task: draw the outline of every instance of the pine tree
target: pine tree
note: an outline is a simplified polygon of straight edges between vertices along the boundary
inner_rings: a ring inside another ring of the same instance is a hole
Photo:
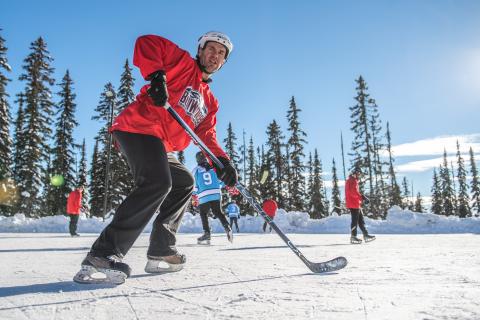
[[[369,185],[369,192],[371,196],[374,191],[373,180],[374,171],[373,173],[373,160],[374,152],[372,142],[372,138],[369,125],[369,117],[368,113],[370,100],[368,92],[367,94],[368,87],[362,76],[358,76],[360,77],[356,80],[357,84],[356,91],[357,89],[357,95],[355,98],[357,104],[349,108],[351,112],[351,122],[352,126],[351,129],[355,134],[354,139],[352,142],[352,153],[350,154],[353,158],[352,163],[352,167],[355,165],[359,165],[366,173]]]
[[[453,209],[453,213],[451,214],[458,216],[459,214],[458,208],[459,210],[457,195],[456,184],[455,169],[454,171],[453,161],[450,161],[451,173],[452,176],[451,177],[453,193],[452,197]]]
[[[310,207],[311,209],[310,214],[311,218],[316,219],[324,218],[328,216],[328,209],[326,206],[325,192],[324,185],[322,177],[322,166],[321,161],[319,158],[317,148],[314,152],[313,167],[313,171],[312,184],[310,192]]]
[[[7,50],[5,46],[5,41],[0,35],[0,182],[5,184],[5,179],[11,177],[11,163],[12,165],[11,151],[13,143],[10,133],[10,126],[12,121],[9,104],[7,100],[9,96],[6,90],[6,87],[10,79],[3,74],[2,69],[8,72],[12,72],[6,56]]]
[[[417,212],[421,213],[424,212],[423,206],[422,203],[422,198],[420,192],[418,192],[414,207],[414,211]]]
[[[440,180],[442,201],[442,207],[443,211],[442,214],[448,216],[454,214],[455,210],[454,205],[454,194],[451,177],[450,175],[450,171],[448,167],[447,154],[444,149],[443,164],[440,169]]]
[[[117,115],[123,111],[127,106],[135,100],[135,95],[133,90],[134,86],[135,80],[132,75],[132,69],[130,68],[128,58],[124,65],[124,71],[121,76],[119,89],[117,95],[117,107],[115,111],[115,115]]]
[[[443,211],[442,205],[443,207],[442,195],[441,184],[439,179],[437,175],[436,169],[434,169],[433,174],[433,180],[432,191],[432,201],[431,212],[435,214],[442,215]]]
[[[470,170],[472,178],[471,184],[471,188],[472,198],[471,208],[476,211],[476,215],[479,216],[480,214],[480,180],[479,175],[477,170],[476,161],[475,161],[473,149],[470,146],[469,154],[470,152]]]
[[[236,168],[239,173],[239,177],[240,176],[239,163],[239,158],[240,158],[237,152],[237,139],[235,134],[233,130],[231,122],[230,121],[227,130],[227,135],[225,139],[223,141],[225,145],[225,151],[228,155],[229,156],[233,166]]]
[[[467,217],[471,217],[471,212],[469,204],[469,198],[468,187],[466,179],[466,171],[463,158],[460,152],[460,145],[457,139],[457,159],[458,171],[457,175],[459,186],[458,197],[457,202],[458,200],[458,213],[461,218]]]
[[[307,206],[307,212],[309,212],[310,216],[312,216],[313,208],[313,206],[311,206],[311,202],[313,191],[313,161],[311,152],[309,152],[308,162],[307,163],[306,167],[307,171],[306,178],[306,191],[307,189],[305,201],[308,205]]]
[[[24,107],[25,97],[23,93],[17,95],[18,99],[15,101],[18,105],[17,116],[14,125],[14,153],[13,160],[14,158],[13,174],[14,180],[18,183],[24,179],[24,178],[21,174],[20,168],[24,166],[26,161],[24,154],[26,148],[26,144],[25,137],[26,136],[25,129],[25,124]]]
[[[102,124],[95,138],[97,150],[95,162],[92,161],[91,170],[95,177],[92,176],[91,183],[95,185],[95,190],[90,189],[92,214],[96,216],[106,214],[113,208],[113,204],[119,203],[122,199],[119,190],[119,186],[113,183],[112,174],[117,168],[112,168],[109,172],[107,178],[107,166],[109,162],[109,154],[117,152],[108,147],[111,137],[108,131],[108,127],[111,117],[111,112],[116,104],[116,96],[114,88],[111,83],[107,83],[101,95],[99,103],[95,109],[96,113],[92,118]],[[109,187],[107,193],[105,191],[105,184],[108,177]],[[106,212],[104,212],[104,206],[105,196],[107,203]],[[111,163],[113,163],[110,158]]]
[[[133,179],[127,163],[118,150],[111,150],[110,171],[111,169],[111,184],[109,185],[111,198],[111,204],[112,208],[117,207],[130,192],[134,185]],[[132,76],[132,70],[129,65],[128,58],[124,65],[124,70],[121,76],[119,89],[115,99],[110,103],[114,103],[114,117],[124,110],[128,105],[134,101],[135,97],[133,89],[134,83],[134,79]]]
[[[284,170],[286,178],[285,189],[283,193],[284,201],[284,208],[288,211],[294,209],[293,203],[293,199],[292,195],[294,191],[292,181],[292,171],[291,164],[290,151],[290,147],[287,143],[285,147],[286,153],[285,152]]]
[[[389,171],[388,169],[390,181],[389,194],[389,205],[392,206],[394,205],[401,206],[402,202],[401,193],[400,188],[396,180],[396,174],[394,168],[394,161],[392,152],[391,141],[391,136],[389,127],[389,123],[387,121],[387,130],[386,134],[387,142],[387,149],[389,156]]]
[[[59,93],[60,99],[56,112],[57,116],[56,130],[54,138],[52,170],[51,174],[64,176],[64,184],[50,189],[52,194],[47,197],[53,202],[48,204],[53,214],[61,214],[65,213],[66,204],[69,193],[76,188],[75,155],[75,149],[79,146],[74,142],[73,131],[78,124],[75,118],[76,105],[75,100],[76,96],[73,92],[73,81],[70,76],[69,71],[67,70],[60,84],[61,89]],[[45,187],[49,187],[48,183]]]
[[[24,158],[26,161],[19,170],[24,178],[18,185],[20,193],[20,210],[30,217],[39,215],[38,211],[41,207],[42,201],[40,194],[42,188],[46,170],[45,163],[47,163],[50,150],[49,143],[52,132],[50,125],[53,114],[53,103],[51,100],[51,92],[50,88],[54,83],[52,76],[54,70],[49,64],[54,60],[49,54],[44,40],[40,37],[30,45],[31,52],[25,60],[23,68],[26,72],[20,76],[18,80],[26,81],[25,90],[26,104],[24,116],[26,125],[25,130],[25,139],[27,147],[24,152]]]
[[[297,107],[294,97],[291,97],[289,109],[287,112],[287,118],[289,126],[288,130],[290,133],[290,138],[288,139],[290,167],[289,182],[292,191],[296,191],[290,193],[291,200],[291,204],[294,210],[303,211],[305,204],[305,184],[303,174],[306,166],[303,164],[304,152],[304,145],[306,141],[307,134],[301,129],[299,118],[299,114],[302,110]]]
[[[336,214],[341,215],[342,211],[342,204],[340,191],[338,181],[335,159],[333,157],[332,164],[332,195],[331,199],[333,207],[333,212],[338,213]]]
[[[81,154],[77,180],[75,185],[84,187],[83,189],[81,206],[86,214],[89,215],[90,211],[89,201],[90,197],[88,186],[87,178],[88,174],[87,162],[86,147],[85,139],[84,138],[81,147]]]
[[[370,108],[369,129],[371,135],[372,147],[372,162],[374,185],[374,191],[370,202],[370,206],[375,218],[382,217],[386,217],[387,211],[389,206],[389,202],[386,196],[388,192],[384,179],[384,175],[386,174],[383,169],[387,164],[380,155],[386,148],[386,146],[381,135],[382,127],[377,104],[374,99],[370,99],[369,102]]]
[[[284,172],[285,166],[285,159],[282,150],[285,146],[284,140],[285,138],[282,133],[280,127],[274,119],[269,125],[266,132],[267,136],[267,140],[266,144],[268,147],[267,156],[272,164],[272,171],[268,173],[271,175],[274,182],[274,186],[275,192],[274,198],[277,202],[280,207],[285,207],[285,200],[284,196],[285,192],[285,176]]]
[[[276,194],[275,185],[273,178],[270,174],[269,174],[263,184],[263,188],[262,199],[275,199]],[[268,172],[272,172],[273,168],[272,167],[271,159],[269,157],[265,157],[265,162],[263,168],[263,170],[267,170]]]
[[[105,176],[105,170],[104,163],[101,159],[101,154],[99,150],[99,142],[100,141],[96,140],[92,156],[92,160],[90,168],[90,184],[89,188],[90,200],[89,204],[90,206],[90,216],[102,217],[103,215],[104,194],[105,188],[104,182]]]
[[[402,209],[408,209],[411,207],[410,194],[407,178],[405,176],[402,181],[403,195],[403,204]]]

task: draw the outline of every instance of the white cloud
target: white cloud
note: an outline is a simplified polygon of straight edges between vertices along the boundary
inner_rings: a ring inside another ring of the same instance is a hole
[[[470,147],[477,152],[480,150],[480,133],[474,133],[476,134],[447,136],[441,136],[428,139],[419,140],[414,142],[397,145],[392,147],[393,157],[410,156],[440,155],[446,150],[448,154],[456,153],[457,148],[456,145],[457,139],[460,145],[460,149],[461,153],[468,153]]]
[[[399,165],[395,166],[395,168],[398,173],[417,172],[421,172],[428,171],[434,168],[438,168],[441,163],[442,163],[443,159],[444,158],[433,158],[435,159],[422,160],[418,161],[414,161]]]

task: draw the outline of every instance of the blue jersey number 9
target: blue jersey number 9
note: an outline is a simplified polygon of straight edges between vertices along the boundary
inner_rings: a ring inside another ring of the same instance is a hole
[[[203,172],[203,177],[204,183],[205,185],[209,185],[212,184],[212,178],[210,173],[206,172],[204,174]]]

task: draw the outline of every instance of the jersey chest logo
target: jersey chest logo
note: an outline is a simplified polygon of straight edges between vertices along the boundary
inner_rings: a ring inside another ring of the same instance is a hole
[[[208,110],[204,103],[204,100],[202,95],[191,87],[187,87],[179,101],[179,105],[184,109],[186,113],[191,119],[196,128],[205,118],[208,112]]]

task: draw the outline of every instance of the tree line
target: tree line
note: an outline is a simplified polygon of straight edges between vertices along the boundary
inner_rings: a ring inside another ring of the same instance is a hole
[[[105,84],[92,118],[101,125],[95,137],[91,159],[87,159],[85,138],[81,143],[74,142],[73,131],[79,125],[75,117],[76,108],[74,82],[67,70],[59,83],[53,79],[53,59],[42,36],[31,43],[30,52],[23,62],[22,73],[18,78],[24,85],[24,89],[15,95],[16,119],[12,119],[6,86],[10,80],[6,74],[12,71],[8,64],[5,40],[0,37],[0,181],[0,212],[4,215],[22,213],[30,217],[64,214],[68,193],[77,186],[85,186],[83,206],[88,215],[101,217],[115,209],[134,186],[126,163],[119,152],[113,148],[108,128],[113,118],[134,100],[134,80],[128,59],[125,61],[117,89],[111,82]],[[394,205],[423,211],[421,194],[414,203],[406,178],[399,184],[395,171],[389,122],[384,129],[379,113],[379,106],[369,93],[366,81],[360,75],[356,81],[355,105],[349,107],[351,128],[354,135],[349,152],[345,153],[342,134],[340,140],[342,155],[341,162],[331,159],[331,186],[329,194],[323,177],[325,173],[319,151],[306,152],[307,136],[301,125],[301,109],[292,95],[286,112],[287,128],[283,130],[275,119],[267,125],[265,143],[257,146],[252,137],[240,144],[230,121],[223,143],[225,150],[238,170],[241,182],[259,199],[273,198],[284,210],[308,212],[312,218],[318,219],[345,212],[340,185],[339,172],[345,178],[353,166],[360,166],[365,175],[361,191],[371,199],[365,210],[373,218],[385,218],[388,208]],[[449,177],[453,171],[445,164],[441,166],[437,178],[435,170],[432,194],[432,212],[439,214],[454,214],[465,217],[480,209],[480,197],[478,176],[471,149],[472,195],[468,194],[465,179],[465,168],[461,172],[459,159],[457,178],[459,182],[458,195],[453,190],[455,185]],[[235,198],[246,212],[252,211],[239,195],[228,195],[224,198]],[[56,174],[65,178],[62,185],[52,185],[51,180]],[[176,156],[185,164],[185,154],[181,151]]]

